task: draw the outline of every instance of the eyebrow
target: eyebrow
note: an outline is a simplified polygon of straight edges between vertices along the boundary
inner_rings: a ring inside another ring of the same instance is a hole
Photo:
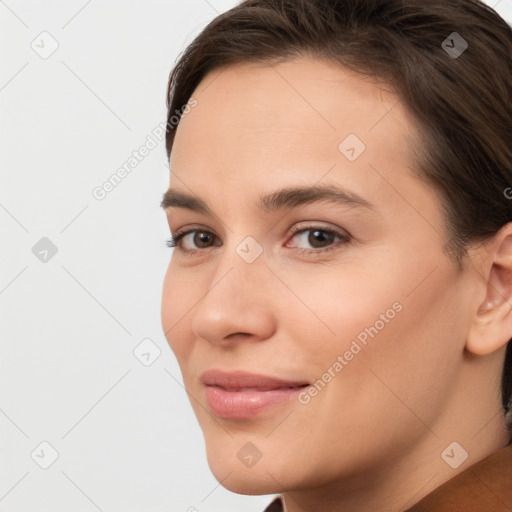
[[[375,211],[374,205],[355,193],[344,189],[334,184],[317,186],[298,186],[285,188],[260,197],[258,207],[263,212],[272,212],[281,210],[287,208],[292,208],[321,201],[339,204],[353,208],[363,208]],[[173,189],[169,189],[164,194],[160,206],[164,209],[175,207],[187,209],[192,211],[209,215],[214,215],[212,211],[208,206],[201,198]]]

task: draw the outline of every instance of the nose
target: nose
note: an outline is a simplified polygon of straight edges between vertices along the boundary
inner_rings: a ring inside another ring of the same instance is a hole
[[[275,310],[272,306],[271,299],[272,274],[265,264],[263,257],[251,263],[247,263],[233,250],[230,255],[224,255],[219,258],[219,263],[212,272],[212,276],[204,290],[200,290],[203,296],[194,310],[192,318],[192,329],[197,337],[219,345],[229,345],[241,340],[252,341],[262,341],[271,337],[276,327]]]

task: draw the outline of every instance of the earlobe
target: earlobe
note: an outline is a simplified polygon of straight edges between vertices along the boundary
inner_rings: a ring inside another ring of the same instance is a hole
[[[466,341],[466,349],[476,355],[484,355],[489,354],[505,346],[512,337],[512,223],[509,223],[500,230],[490,246],[492,250],[487,253],[492,258],[487,273],[482,276],[485,280],[486,292],[485,298],[479,305],[473,319]]]

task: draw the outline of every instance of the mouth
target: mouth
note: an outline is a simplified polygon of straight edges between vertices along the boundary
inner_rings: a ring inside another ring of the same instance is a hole
[[[244,419],[252,417],[272,407],[285,404],[295,397],[302,390],[310,384],[306,381],[294,380],[284,380],[279,378],[239,371],[233,372],[228,372],[217,370],[208,370],[201,375],[201,380],[204,386],[206,400],[212,413],[220,418],[231,419]]]

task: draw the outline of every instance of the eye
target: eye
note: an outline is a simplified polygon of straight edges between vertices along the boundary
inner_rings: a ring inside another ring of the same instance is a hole
[[[166,245],[171,248],[176,247],[185,252],[190,253],[202,250],[209,247],[209,244],[216,235],[215,235],[209,231],[201,229],[191,229],[179,232],[171,236]],[[192,243],[193,247],[189,248],[185,247],[187,242]]]
[[[351,237],[346,234],[340,233],[332,229],[323,227],[308,226],[306,227],[296,227],[292,228],[292,232],[295,233],[292,238],[298,240],[300,244],[308,244],[314,249],[304,248],[298,248],[299,252],[306,254],[321,253],[338,248],[340,245],[348,243]],[[334,244],[334,243],[337,239],[340,243]]]
[[[293,234],[292,239],[298,239],[300,244],[308,244],[313,248],[297,248],[300,253],[305,254],[319,254],[337,248],[341,245],[348,243],[352,237],[345,233],[340,233],[332,229],[318,226],[314,226],[300,227],[296,226],[291,230]],[[183,252],[189,254],[198,253],[212,246],[212,242],[219,240],[217,236],[208,230],[198,228],[179,231],[167,240],[167,246],[173,248],[177,248]],[[214,243],[218,246],[222,243]]]

